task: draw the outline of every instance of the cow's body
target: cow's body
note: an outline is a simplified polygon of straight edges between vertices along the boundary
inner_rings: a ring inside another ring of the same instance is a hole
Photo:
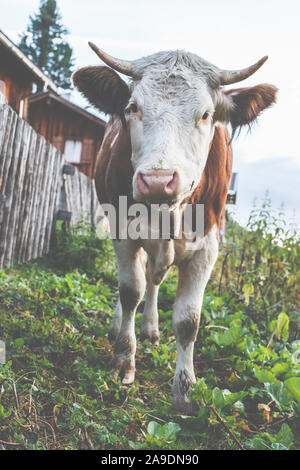
[[[177,51],[158,54],[135,62],[135,79],[130,90],[114,71],[105,67],[83,69],[75,74],[74,82],[93,103],[115,116],[108,124],[96,167],[95,179],[98,197],[101,204],[110,203],[119,211],[119,196],[126,196],[129,207],[136,201],[148,204],[166,201],[171,212],[175,206],[176,213],[183,214],[188,204],[204,204],[204,235],[195,237],[192,251],[184,232],[179,239],[121,239],[113,241],[118,264],[120,296],[110,331],[110,338],[114,345],[114,360],[115,374],[123,376],[123,383],[128,384],[134,381],[136,341],[134,329],[135,312],[146,291],[146,298],[140,334],[155,343],[159,340],[157,301],[159,286],[172,265],[178,265],[179,278],[173,317],[173,324],[177,345],[177,363],[173,386],[174,405],[179,411],[190,412],[189,392],[195,380],[193,364],[193,348],[197,334],[204,291],[218,254],[218,230],[221,214],[225,204],[232,168],[232,150],[226,123],[231,120],[233,129],[252,122],[260,112],[275,101],[276,88],[268,85],[223,92],[220,88],[218,70],[193,55]],[[146,272],[143,257],[145,251],[148,256]],[[130,107],[126,117],[123,113],[125,106]],[[197,68],[201,71],[195,78]],[[111,97],[110,103],[105,93]]]
[[[195,380],[192,357],[194,343],[199,322],[203,294],[218,253],[218,229],[221,213],[225,204],[232,168],[232,150],[227,129],[221,125],[216,128],[206,166],[199,184],[184,202],[192,204],[204,204],[204,237],[195,241],[195,250],[186,249],[184,236],[177,240],[157,240],[147,239],[135,241],[129,240],[113,241],[118,261],[121,291],[121,298],[118,303],[110,332],[110,338],[112,342],[117,340],[120,353],[115,357],[117,372],[120,372],[126,361],[132,365],[126,368],[124,382],[131,383],[134,377],[134,364],[135,340],[133,330],[134,315],[127,316],[122,326],[122,295],[124,303],[134,301],[130,307],[135,309],[143,296],[145,288],[144,260],[141,251],[144,250],[149,257],[146,272],[146,300],[142,320],[141,332],[142,338],[148,338],[154,343],[158,343],[159,335],[157,300],[159,286],[172,265],[177,265],[179,269],[179,278],[178,293],[174,308],[174,327],[178,343],[178,360],[177,373],[174,383],[174,397],[177,408],[185,408],[188,403],[188,393]],[[98,197],[101,204],[110,203],[118,207],[119,196],[127,196],[129,201],[133,203],[132,194],[132,185],[133,169],[131,163],[131,146],[128,128],[123,126],[120,119],[116,118],[108,123],[102,147],[96,164],[95,181]],[[129,358],[127,350],[124,355],[123,344],[131,345],[132,350]]]

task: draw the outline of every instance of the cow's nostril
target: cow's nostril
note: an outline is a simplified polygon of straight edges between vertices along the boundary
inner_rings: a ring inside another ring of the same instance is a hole
[[[165,189],[168,194],[171,194],[176,193],[178,187],[179,179],[178,173],[175,171],[172,176]]]
[[[179,175],[177,171],[158,170],[151,173],[142,173],[140,171],[137,175],[136,182],[139,192],[143,195],[153,199],[162,199],[165,197],[173,197],[177,195],[179,184]]]
[[[139,172],[137,176],[137,184],[139,191],[143,194],[148,194],[149,192],[149,187],[146,181],[145,181],[143,173]]]

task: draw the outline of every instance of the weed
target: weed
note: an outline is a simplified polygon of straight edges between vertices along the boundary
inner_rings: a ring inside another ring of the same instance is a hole
[[[255,207],[250,217],[247,231],[232,220],[228,221],[227,244],[223,249],[206,290],[199,333],[195,346],[195,371],[198,378],[192,392],[192,398],[198,411],[193,417],[174,414],[171,407],[171,389],[176,357],[176,346],[172,329],[172,310],[176,289],[176,269],[172,271],[160,289],[159,302],[161,345],[137,344],[137,379],[131,387],[125,387],[111,375],[110,366],[112,351],[107,335],[117,296],[117,276],[111,241],[99,239],[91,228],[80,225],[66,232],[58,225],[56,245],[48,257],[0,273],[0,339],[6,342],[7,363],[0,366],[0,448],[55,449],[232,449],[236,448],[282,450],[299,448],[300,380],[299,302],[300,298],[300,259],[299,236],[285,225],[283,214],[276,216],[267,199],[261,208]],[[136,317],[138,334],[142,305]]]

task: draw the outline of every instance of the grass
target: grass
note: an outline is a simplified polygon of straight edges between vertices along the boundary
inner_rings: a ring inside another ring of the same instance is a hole
[[[0,272],[0,338],[6,342],[7,363],[0,366],[0,448],[5,449],[223,449],[299,449],[300,379],[299,303],[300,297],[300,252],[298,235],[285,227],[283,214],[275,214],[266,200],[261,208],[252,211],[247,232],[230,220],[227,235],[227,246],[223,248],[206,291],[199,333],[195,348],[195,368],[198,379],[191,396],[199,407],[198,415],[193,417],[175,415],[171,409],[171,388],[176,358],[176,346],[171,325],[172,309],[176,288],[176,269],[161,287],[159,297],[161,344],[155,347],[146,341],[138,344],[136,382],[129,388],[112,378],[110,367],[112,352],[107,335],[117,296],[117,277],[112,247],[109,240],[99,240],[91,229],[85,235],[82,228],[66,234],[59,227],[56,247],[49,257]],[[136,330],[138,335],[142,308],[141,304],[137,313]]]

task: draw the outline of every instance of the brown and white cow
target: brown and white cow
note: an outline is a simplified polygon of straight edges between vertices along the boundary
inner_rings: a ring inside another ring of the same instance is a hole
[[[146,291],[145,307],[142,318],[141,335],[156,344],[159,339],[157,301],[159,286],[172,265],[178,265],[179,277],[173,316],[173,324],[177,345],[177,363],[173,386],[174,407],[184,413],[191,412],[189,394],[195,379],[193,363],[193,349],[197,334],[204,291],[218,254],[218,229],[221,213],[225,204],[232,167],[232,155],[231,140],[226,126],[229,122],[234,132],[244,125],[249,126],[261,112],[275,102],[277,89],[273,85],[263,84],[248,88],[224,90],[222,86],[241,81],[253,74],[265,61],[266,56],[254,65],[239,71],[222,70],[193,54],[182,51],[161,52],[130,62],[113,58],[90,43],[92,48],[108,66],[93,66],[80,69],[73,75],[74,84],[94,106],[113,117],[107,125],[103,144],[96,164],[95,181],[100,203],[112,203],[118,210],[119,196],[127,196],[130,204],[136,201],[147,204],[156,203],[167,203],[170,209],[183,212],[187,204],[204,204],[204,236],[195,239],[196,249],[187,251],[184,233],[180,239],[122,239],[113,241],[117,260],[119,279],[119,300],[110,330],[110,338],[114,344],[114,362],[115,374],[123,376],[123,383],[128,384],[134,382],[136,342],[134,323],[135,312]],[[116,70],[132,78],[129,84],[122,80]],[[148,256],[146,274],[141,254],[144,250]]]

